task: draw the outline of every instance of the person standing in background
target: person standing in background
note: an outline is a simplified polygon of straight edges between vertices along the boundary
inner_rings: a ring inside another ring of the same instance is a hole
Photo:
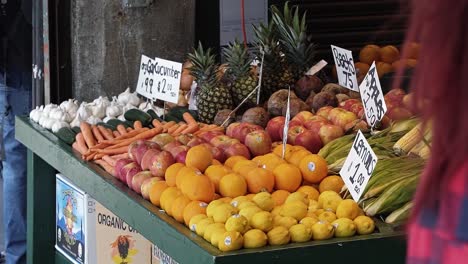
[[[15,139],[15,115],[26,115],[31,111],[32,92],[32,4],[32,0],[0,0],[0,122],[1,127],[0,131],[3,171],[3,199],[5,242],[5,259],[7,264],[26,263],[26,184],[27,162],[27,152],[25,147]]]

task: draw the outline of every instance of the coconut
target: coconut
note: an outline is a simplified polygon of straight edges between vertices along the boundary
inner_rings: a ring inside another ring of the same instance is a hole
[[[338,101],[335,95],[335,94],[328,92],[319,92],[313,99],[312,108],[314,111],[315,112],[322,107],[327,106],[337,107],[338,105]]]
[[[299,112],[303,111],[307,111],[311,109],[310,108],[305,102],[298,98],[291,98],[290,103],[290,116],[292,117],[296,116]],[[287,108],[287,104],[285,104],[282,109],[282,115],[285,116],[286,114]]]
[[[295,92],[297,96],[303,100],[306,100],[310,94],[311,91],[318,92],[320,92],[323,86],[321,79],[316,76],[308,76],[306,75],[297,81],[295,87]]]
[[[255,124],[265,128],[269,120],[269,113],[262,107],[255,107],[249,109],[243,114],[242,119],[241,121]]]
[[[234,122],[235,122],[235,114],[230,112],[232,112],[233,111],[229,109],[219,110],[215,117],[213,123],[219,126],[223,124],[224,121],[226,121],[224,124],[225,127]]]
[[[321,93],[322,92],[329,92],[336,95],[337,94],[342,93],[342,92],[341,88],[343,87],[335,83],[329,83],[322,87]]]
[[[278,116],[282,115],[282,111],[283,107],[287,104],[288,93],[288,89],[281,89],[272,94],[268,101],[268,111],[271,116]],[[298,98],[297,97],[293,91],[291,91],[291,99],[296,98]]]

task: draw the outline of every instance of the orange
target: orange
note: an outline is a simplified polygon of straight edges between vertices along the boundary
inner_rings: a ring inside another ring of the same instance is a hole
[[[273,171],[275,178],[275,188],[278,190],[285,190],[289,192],[294,192],[298,189],[302,182],[302,176],[301,172],[298,167],[294,165],[285,163],[287,164],[281,164],[276,167]]]
[[[274,201],[275,201],[275,205],[278,206],[284,204],[285,200],[286,200],[290,193],[291,192],[289,192],[285,190],[275,190],[271,195]]]
[[[383,62],[378,62],[376,65],[377,75],[378,73],[379,78],[386,74],[394,71],[393,66],[391,64]]]
[[[182,193],[186,195],[190,200],[199,200],[208,203],[214,198],[215,191],[215,187],[208,176],[200,173],[193,173],[186,176],[184,181],[181,186]]]
[[[400,58],[400,54],[398,49],[394,46],[392,45],[388,45],[386,46],[381,48],[379,54],[380,52],[380,61],[391,64],[392,63]]]
[[[229,197],[234,198],[236,197],[245,195],[247,191],[247,184],[245,180],[241,175],[235,173],[231,173],[226,175],[220,180],[219,185],[220,194],[225,197]]]
[[[257,156],[252,159],[252,161],[256,163],[258,166],[263,165],[262,161],[264,156],[265,155],[259,155],[261,156]]]
[[[159,181],[152,185],[152,186],[150,190],[150,199],[151,203],[159,207],[160,207],[160,198],[163,191],[169,187],[166,183],[165,181]]]
[[[212,164],[215,165],[222,165],[222,163],[216,159],[213,159]]]
[[[401,67],[415,67],[417,64],[417,60],[413,59],[405,59],[407,60],[401,59],[403,60],[398,60],[392,63],[392,66],[395,71],[399,69]]]
[[[223,177],[231,171],[229,168],[223,165],[210,165],[205,171],[205,175],[209,177],[212,182],[214,183],[216,192],[219,192],[219,183],[222,177]]]
[[[303,157],[308,156],[306,155],[313,154],[310,151],[306,150],[298,150],[300,151],[295,151],[289,158],[287,161],[292,164],[296,166],[299,166],[299,164]]]
[[[327,176],[328,170],[327,163],[325,159],[324,159],[320,156],[316,154],[312,154],[303,158],[300,163],[299,167],[302,173],[304,180],[305,180],[312,183],[318,183],[324,178]]]
[[[185,207],[192,201],[184,195],[182,195],[175,199],[173,203],[170,212],[171,210],[172,215],[178,222],[183,223],[184,223],[184,219],[183,215]]]
[[[321,182],[319,186],[319,190],[321,194],[323,192],[326,191],[333,191],[337,193],[340,193],[344,185],[344,182],[340,176],[334,175],[333,176],[329,176],[324,178]]]
[[[380,47],[376,45],[366,45],[361,50],[359,54],[359,61],[366,64],[371,65],[374,61],[378,61],[380,56]]]
[[[304,147],[299,145],[294,145],[296,146],[292,146],[293,152],[299,151],[300,150],[308,150]]]
[[[178,173],[185,165],[181,163],[174,163],[168,167],[165,173],[165,179],[168,186],[172,187],[176,186],[176,177]]]
[[[197,201],[192,201],[186,205],[184,209],[183,214],[184,223],[188,226],[191,218],[196,215],[201,214],[206,214],[206,209],[207,205],[205,202]]]
[[[297,192],[301,192],[307,194],[308,199],[311,199],[317,201],[319,196],[319,191],[315,188],[311,186],[303,185],[305,186],[301,186],[298,190],[297,188]]]
[[[419,56],[420,44],[413,42],[409,44],[407,48],[407,56],[410,60],[411,59],[417,60]]]
[[[362,62],[356,62],[355,64],[356,72],[359,77],[360,76],[365,76],[367,73],[370,67],[370,65]],[[357,72],[359,69],[359,73],[357,73]]]
[[[231,168],[235,165],[234,164],[241,160],[247,160],[247,158],[243,156],[237,155],[236,156],[232,156],[227,159],[224,164],[226,166],[230,168]]]
[[[236,162],[234,166],[232,168],[233,171],[237,173],[243,168],[247,167],[256,168],[258,166],[256,162],[249,160],[243,160]]]
[[[275,178],[274,174],[270,171],[262,168],[256,168],[249,172],[246,177],[248,189],[250,193],[258,193],[262,191],[266,191],[270,193],[273,191],[274,184],[275,182]]]
[[[247,176],[249,172],[256,168],[258,168],[258,166],[245,165],[247,166],[242,166],[237,169],[237,173],[246,179]]]
[[[196,172],[200,173],[201,172],[197,169],[189,167],[183,166],[178,172],[176,178],[176,187],[181,188],[182,183],[185,181],[185,177],[190,174],[192,173],[196,173]]]
[[[170,211],[172,208],[172,204],[175,199],[181,195],[182,195],[181,191],[175,187],[168,187],[168,188],[164,190],[161,194],[160,201],[161,209],[165,210],[168,215],[171,215]]]
[[[285,154],[284,158],[287,160],[294,151],[294,149],[292,145],[288,144],[286,144]],[[277,155],[278,157],[282,158],[283,149],[283,145],[282,144],[277,146],[273,149],[273,154]]]
[[[269,158],[265,160],[263,166],[261,166],[261,167],[266,169],[270,171],[273,171],[278,165],[282,164],[287,163],[286,161],[279,157],[273,154],[270,154],[275,157],[267,157]],[[267,155],[269,155],[268,153]]]
[[[211,165],[213,160],[212,152],[206,147],[202,145],[198,145],[189,149],[186,156],[186,165],[189,167],[193,167],[203,172],[205,171],[207,167]]]

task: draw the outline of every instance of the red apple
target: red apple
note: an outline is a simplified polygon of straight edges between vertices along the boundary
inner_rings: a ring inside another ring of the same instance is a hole
[[[154,156],[151,160],[151,167],[149,168],[151,172],[154,176],[160,177],[164,177],[166,169],[175,162],[174,158],[169,151],[161,151],[161,152]]]
[[[412,109],[413,107],[412,94],[410,93],[406,95],[405,95],[402,100],[402,105],[407,109]]]
[[[185,164],[185,162],[187,154],[187,152],[189,151],[185,150],[180,152],[175,156],[175,162],[181,163]]]
[[[313,132],[309,130],[307,130],[297,135],[297,136],[294,142],[294,145],[297,145],[305,147],[306,149],[315,154],[316,153],[323,147],[323,144],[321,139],[318,133]]]
[[[164,181],[164,178],[158,177],[149,177],[151,178],[146,178],[141,185],[141,193],[144,199],[149,200],[149,193],[152,187],[156,182],[160,181]]]
[[[230,137],[233,137],[233,132],[237,126],[238,127],[241,123],[239,122],[233,122],[235,123],[231,123],[226,129],[226,135]]]
[[[299,126],[303,126],[302,123],[297,120],[291,120],[289,123],[288,132],[292,127]],[[280,131],[280,138],[281,140],[283,139],[284,125]]]
[[[278,116],[273,118],[267,123],[266,130],[270,136],[270,137],[272,140],[273,141],[277,141],[281,140],[281,134],[284,126],[285,118],[284,116]]]
[[[328,124],[330,125],[325,125],[321,127],[319,131],[319,135],[324,145],[335,139],[343,136],[344,135],[344,131],[343,130],[340,126],[334,125]]]
[[[271,139],[269,135],[266,131],[262,130],[258,130],[260,131],[255,131],[251,132],[246,136],[245,140],[245,144],[248,148],[252,154],[253,156],[257,156],[266,154],[271,152],[271,147],[272,143]]]
[[[360,111],[364,109],[364,105],[363,107],[362,103],[357,103],[353,105],[352,105],[350,109],[347,111],[349,111],[353,113],[358,116],[360,112]]]
[[[339,106],[344,109],[348,111],[351,111],[351,107],[355,105],[356,104],[361,104],[361,101],[357,99],[349,99],[347,100],[346,100],[340,103]]]
[[[296,120],[300,122],[302,124],[308,120],[315,115],[309,111],[301,111],[292,118],[292,120]]]
[[[342,111],[336,115],[333,115],[332,119],[331,117],[331,122],[334,124],[339,126],[343,128],[345,127],[345,125],[359,118],[353,113],[352,112],[341,109]],[[332,111],[335,110],[334,108],[331,112],[330,110],[330,116],[332,116]]]
[[[125,175],[121,175],[123,176],[123,182],[127,184],[130,188],[132,186],[130,185],[132,181],[133,176],[137,174],[142,171],[140,167],[137,165],[128,169]]]
[[[309,120],[305,122],[304,126],[306,129],[311,131],[317,134],[322,126],[326,124],[330,124],[330,122],[324,118],[320,116],[314,116],[314,119]]]
[[[145,180],[153,177],[150,171],[142,171],[129,178],[126,179],[129,180],[130,180],[129,185],[129,187],[139,194],[141,194],[142,185]]]
[[[163,147],[163,150],[171,152],[170,151],[171,149],[181,146],[183,146],[180,142],[176,141],[173,141],[167,144]]]
[[[153,157],[154,156],[160,153],[162,151],[154,149],[149,149],[143,156],[141,162],[141,166],[143,170],[149,170],[149,169],[151,166],[151,160]]]
[[[175,141],[175,138],[171,135],[167,133],[162,133],[153,137],[153,138],[151,141],[155,142],[162,148],[167,144],[171,142]]]
[[[187,146],[191,148],[192,147],[205,143],[206,142],[202,139],[198,137],[194,137],[194,138],[190,140],[187,144]]]
[[[183,151],[188,151],[189,149],[189,147],[184,145],[180,145],[168,150],[167,151],[171,153],[171,154],[174,158],[178,155],[177,154]]]
[[[229,157],[238,155],[246,157],[248,159],[250,159],[250,154],[249,150],[244,144],[240,143],[237,143],[232,145],[225,150],[226,157],[229,158]]]
[[[289,145],[290,144],[293,145],[295,141],[297,136],[305,131],[306,131],[306,129],[305,127],[296,125],[297,126],[290,127],[288,131],[288,137],[287,141]]]
[[[358,119],[365,119],[365,112],[364,108],[362,108],[357,115]]]
[[[199,134],[198,137],[202,139],[206,142],[210,142],[212,138],[216,137],[215,136],[221,135],[224,133],[220,131],[204,131]]]
[[[117,160],[114,166],[115,175],[112,175],[115,177],[119,179],[120,180],[122,180],[121,172],[122,168],[128,164],[132,163],[134,162],[130,159],[120,159],[118,160]]]
[[[322,116],[323,117],[327,119],[328,119],[328,116],[329,112],[334,108],[331,106],[326,106],[321,108],[317,111],[316,115]]]
[[[210,141],[210,144],[214,146],[219,148],[224,149],[229,146],[235,143],[239,143],[240,141],[229,136],[225,135],[219,135],[215,137]]]
[[[356,120],[350,122],[344,126],[344,129],[345,133],[361,131],[363,132],[367,132],[369,129],[369,127],[366,121],[360,119],[356,119]]]
[[[263,128],[257,125],[255,125],[247,123],[242,123],[241,125],[237,127],[238,128],[233,131],[233,138],[237,139],[242,143],[246,142],[245,141],[245,138],[248,133],[259,130],[263,130]]]
[[[226,155],[225,155],[223,150],[217,147],[212,147],[211,150],[214,160],[215,159],[222,163],[224,163],[226,159]]]
[[[129,171],[134,171],[132,172],[138,171],[136,172],[141,171],[141,169],[136,162],[132,162],[122,167],[119,172],[120,176],[120,178],[119,179],[126,184],[127,184],[126,178]]]
[[[389,109],[387,113],[387,114],[390,119],[394,121],[400,120],[407,119],[413,116],[413,115],[410,111],[405,108],[401,107],[395,107],[397,108]]]
[[[192,134],[182,134],[177,137],[177,142],[178,140],[181,144],[186,145],[188,145],[186,144],[196,136]]]
[[[396,104],[400,105],[403,99],[403,98],[406,94],[404,90],[397,88],[398,89],[393,89],[388,92],[385,96],[385,98],[392,102],[396,103]]]

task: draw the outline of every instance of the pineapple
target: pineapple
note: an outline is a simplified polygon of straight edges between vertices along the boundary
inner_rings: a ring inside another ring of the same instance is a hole
[[[227,67],[226,74],[231,86],[234,104],[237,106],[255,89],[258,83],[258,78],[251,70],[251,64],[253,60],[250,56],[246,47],[236,40],[235,42],[230,44],[224,51]],[[256,93],[253,93],[243,105],[248,107],[256,104]]]
[[[287,2],[284,7],[283,14],[274,6],[272,6],[272,18],[278,32],[280,42],[281,50],[285,54],[286,67],[283,72],[287,75],[291,74],[293,84],[302,77],[305,73],[314,64],[315,45],[309,41],[310,37],[307,35],[306,18],[306,14],[304,13],[300,19],[299,10],[297,6],[290,8]]]
[[[212,123],[214,118],[219,111],[225,109],[232,109],[233,106],[232,97],[227,86],[220,83],[217,77],[218,70],[218,66],[215,62],[215,56],[212,54],[211,49],[205,51],[200,43],[197,49],[194,49],[194,53],[188,54],[189,59],[193,65],[190,70],[198,85],[197,90],[196,104],[198,109],[199,120],[205,123]]]

